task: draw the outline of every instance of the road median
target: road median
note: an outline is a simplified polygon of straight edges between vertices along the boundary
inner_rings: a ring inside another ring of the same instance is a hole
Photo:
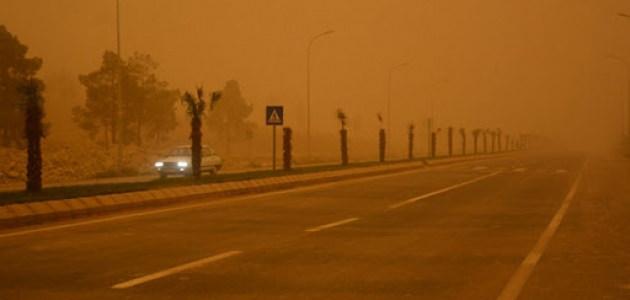
[[[186,185],[116,193],[92,195],[67,199],[59,199],[16,203],[12,203],[0,206],[0,227],[5,228],[50,222],[51,221],[114,213],[120,211],[179,204],[202,199],[209,199],[259,193],[358,178],[375,176],[401,172],[428,167],[504,157],[506,154],[493,155],[471,156],[447,158],[367,165],[356,167],[342,168],[320,171],[288,173],[280,173],[276,176],[219,182]]]

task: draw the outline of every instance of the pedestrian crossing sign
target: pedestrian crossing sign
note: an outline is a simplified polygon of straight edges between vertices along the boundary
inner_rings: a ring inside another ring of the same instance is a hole
[[[266,125],[283,125],[283,106],[267,106],[266,109]]]

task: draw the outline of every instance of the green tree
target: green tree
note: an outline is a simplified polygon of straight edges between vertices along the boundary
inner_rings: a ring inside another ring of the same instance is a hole
[[[225,154],[229,155],[231,151],[231,146],[233,142],[244,141],[250,138],[248,134],[253,133],[254,123],[246,120],[253,111],[253,107],[242,95],[238,81],[234,80],[230,80],[226,84],[222,92],[221,101],[213,112],[207,115],[207,122],[209,131],[216,137],[224,143],[225,147]]]
[[[20,42],[16,36],[7,31],[6,26],[0,25],[0,137],[2,145],[7,146],[19,146],[23,145],[24,115],[20,108],[20,103],[22,99],[22,95],[18,89],[30,78],[36,75],[42,64],[42,60],[36,57],[27,59],[26,55],[28,48]]]
[[[117,113],[118,109],[116,88],[120,79],[120,75],[119,68],[122,68],[122,62],[114,52],[106,51],[103,55],[101,65],[99,69],[88,74],[79,76],[79,81],[85,88],[85,102],[84,106],[77,106],[73,108],[73,119],[78,126],[88,132],[90,137],[94,138],[97,134],[102,133],[105,144],[117,142],[118,124]]]
[[[169,88],[168,83],[159,79],[155,73],[158,65],[149,55],[136,53],[126,61],[122,61],[117,54],[107,50],[103,56],[102,63],[99,69],[88,74],[79,76],[80,83],[85,87],[86,97],[84,106],[78,106],[73,109],[73,117],[76,124],[89,133],[93,137],[101,133],[106,144],[110,141],[115,144],[119,140],[127,144],[132,142],[141,145],[145,136],[159,140],[167,133],[173,130],[176,126],[176,118],[175,113],[179,92]],[[122,101],[118,100],[117,90],[119,82],[122,90]],[[118,110],[120,101],[123,118],[119,121]]]
[[[41,140],[44,136],[44,126],[42,122],[44,116],[42,92],[44,88],[43,83],[37,79],[31,78],[18,88],[23,97],[23,102],[22,107],[24,115],[25,124],[24,128],[27,141],[27,153],[28,157],[27,164],[27,178],[26,187],[28,192],[37,192],[41,190],[42,186],[42,167]]]
[[[158,65],[149,55],[136,53],[128,61],[126,65],[126,71],[123,78],[123,89],[125,96],[123,103],[123,111],[129,127],[127,140],[133,140],[137,145],[141,145],[143,140],[143,136],[148,135],[154,138],[158,141],[162,138],[163,134],[174,130],[177,124],[176,121],[175,111],[176,103],[179,98],[179,91],[170,89],[167,82],[159,80],[155,74],[157,69]]]

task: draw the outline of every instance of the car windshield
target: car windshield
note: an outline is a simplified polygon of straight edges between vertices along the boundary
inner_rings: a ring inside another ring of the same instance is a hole
[[[189,148],[182,147],[180,148],[176,148],[171,151],[168,155],[169,156],[191,156],[191,149]]]

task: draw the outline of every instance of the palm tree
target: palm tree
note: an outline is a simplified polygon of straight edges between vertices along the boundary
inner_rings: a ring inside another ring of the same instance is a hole
[[[289,127],[284,127],[283,130],[283,169],[287,171],[292,169],[292,165],[291,167],[292,159],[292,129]]]
[[[201,174],[201,150],[202,130],[201,132],[202,124],[202,120],[206,107],[206,103],[203,94],[203,90],[200,86],[197,90],[197,94],[196,97],[187,91],[183,96],[181,100],[186,106],[188,115],[191,117],[191,132],[190,136],[191,142],[191,154],[192,174],[194,178],[200,178]],[[221,98],[221,93],[217,91],[212,93],[210,105],[210,109],[213,110],[215,103]]]
[[[26,81],[19,89],[24,99],[23,106],[23,110],[25,114],[25,133],[27,140],[27,152],[28,156],[27,165],[27,177],[26,188],[28,192],[39,192],[42,188],[42,167],[41,144],[41,140],[44,136],[44,127],[42,120],[44,116],[42,91],[43,89],[43,83],[39,80],[32,78]]]
[[[462,155],[466,156],[466,133],[465,128],[460,128],[460,130],[459,130],[462,140]]]
[[[482,132],[482,130],[480,129],[474,129],[472,132],[473,138],[474,150],[474,154],[477,154],[478,152],[478,140],[479,136]]]
[[[509,151],[511,150],[510,145],[510,138],[509,134],[506,134],[505,137],[505,151]]]
[[[499,128],[496,129],[497,143],[497,152],[501,152],[502,150],[502,130]]]
[[[490,133],[490,129],[487,129],[483,131],[483,153],[488,153],[488,133]]]
[[[408,126],[408,158],[409,160],[413,160],[414,158],[413,150],[414,146],[414,135],[415,125],[412,123],[411,122]]]
[[[432,158],[436,158],[437,156],[437,137],[440,132],[441,132],[441,128],[437,128],[436,130],[431,133],[431,156]]]
[[[447,131],[448,139],[448,155],[450,158],[453,154],[453,127],[448,127]]]
[[[342,165],[348,165],[348,148],[347,141],[348,143],[347,134],[346,124],[347,120],[347,115],[341,110],[343,109],[338,109],[337,112],[337,118],[340,122],[341,126],[340,134],[341,142],[341,157]]]
[[[379,131],[379,159],[380,163],[385,161],[386,143],[386,135],[385,130],[383,127],[383,120],[382,115],[378,112],[377,117],[379,121],[380,128]]]

